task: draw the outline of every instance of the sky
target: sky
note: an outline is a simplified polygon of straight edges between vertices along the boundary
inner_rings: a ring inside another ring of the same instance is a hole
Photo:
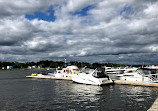
[[[158,4],[158,0],[0,0],[0,61],[16,62],[28,62],[32,61],[36,62],[41,60],[45,60],[64,61],[65,57],[69,61],[73,61],[88,62],[92,63],[96,62],[105,63],[112,63],[135,64],[158,64]]]

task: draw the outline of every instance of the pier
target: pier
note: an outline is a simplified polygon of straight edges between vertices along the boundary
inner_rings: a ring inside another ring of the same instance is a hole
[[[64,80],[71,80],[71,78],[67,77],[58,77],[48,76],[44,75],[46,76],[25,76],[28,78],[34,78],[47,79],[51,79]]]
[[[142,82],[143,81],[132,81],[118,80],[114,80],[114,83],[117,84],[127,85],[131,85],[144,86],[151,86],[158,87],[158,83]]]
[[[158,97],[153,104],[150,108],[151,109],[146,110],[149,111],[158,111]]]

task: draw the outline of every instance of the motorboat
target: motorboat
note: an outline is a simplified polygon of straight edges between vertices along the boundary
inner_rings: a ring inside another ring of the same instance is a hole
[[[129,72],[121,74],[115,75],[118,77],[119,77],[120,80],[131,81],[140,81],[144,82],[142,81],[147,82],[158,82],[158,68],[152,68],[146,67],[148,68],[140,68],[135,71],[131,72]]]
[[[31,78],[44,78],[48,79],[46,78],[53,79],[60,79],[67,80],[71,80],[71,76],[74,74],[78,73],[79,70],[77,66],[73,65],[69,66],[68,66],[64,68],[61,68],[59,67],[54,70],[49,70],[51,69],[43,71],[40,73],[32,73],[30,76],[26,76],[26,77]]]
[[[108,84],[112,84],[113,82],[109,76],[105,74],[104,68],[102,71],[100,71],[96,69],[95,70],[93,69],[87,69],[89,68],[85,69],[78,73],[72,76],[72,81],[78,83],[86,84],[95,85],[101,85]]]
[[[68,66],[64,68],[59,68],[61,67],[56,68],[56,70],[54,72],[50,73],[49,74],[49,75],[53,75],[55,77],[70,78],[71,80],[71,76],[74,74],[77,74],[79,72],[79,68],[77,66],[73,65],[69,66]]]
[[[47,70],[49,69],[45,70],[44,70],[39,73],[33,73],[30,75],[25,77],[32,78],[51,78],[50,72],[51,73],[55,71],[52,69]]]
[[[104,67],[107,74],[121,74],[125,72],[129,72],[137,70],[139,68],[133,67],[125,67],[123,68],[119,67],[113,68],[115,67],[105,67],[107,66]]]
[[[105,70],[107,74],[119,74],[125,71],[124,70],[124,69],[119,68],[109,67],[105,66]]]

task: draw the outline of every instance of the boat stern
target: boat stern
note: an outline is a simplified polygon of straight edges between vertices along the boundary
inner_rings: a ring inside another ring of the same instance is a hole
[[[112,84],[114,83],[112,79],[108,78],[100,78],[98,84],[99,85]]]

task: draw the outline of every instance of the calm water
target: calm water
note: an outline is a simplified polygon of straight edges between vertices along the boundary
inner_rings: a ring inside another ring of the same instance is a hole
[[[150,87],[133,86],[123,85],[109,85],[100,87],[98,86],[85,85],[81,84],[72,83],[72,81],[57,80],[39,79],[35,79],[25,78],[26,75],[30,75],[33,72],[39,72],[37,71],[32,71],[29,70],[25,71],[0,71],[0,110],[3,111],[47,111],[60,110],[67,111],[65,110],[73,111],[77,111],[86,110],[90,111],[94,110],[103,111],[146,111],[152,104],[158,95],[158,88]]]

